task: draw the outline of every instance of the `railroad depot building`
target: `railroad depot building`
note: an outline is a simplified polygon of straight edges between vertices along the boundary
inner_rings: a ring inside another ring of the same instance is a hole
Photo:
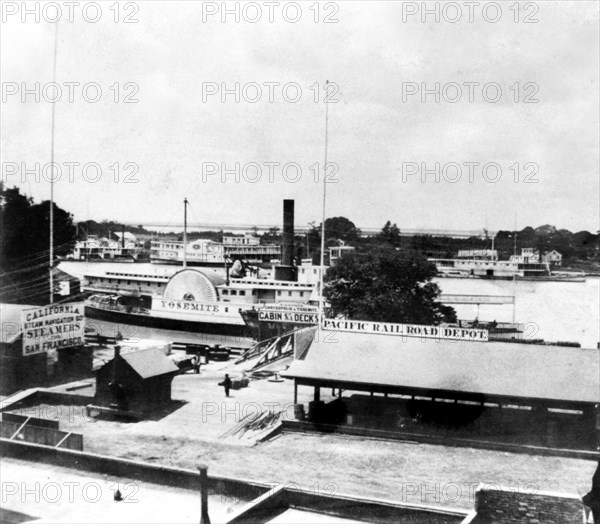
[[[358,427],[374,431],[407,431],[413,422],[434,424],[436,428],[450,426],[463,432],[458,435],[470,438],[501,437],[510,443],[558,447],[576,442],[580,449],[598,450],[600,423],[600,350],[565,346],[486,341],[482,330],[454,330],[448,333],[430,326],[412,327],[418,336],[408,335],[410,326],[369,322],[326,321],[324,328],[281,375],[294,380],[294,404],[300,386],[314,388],[314,400],[308,405],[308,420],[316,423]],[[320,399],[322,388],[332,388],[338,398],[326,406]]]
[[[84,345],[84,324],[83,303],[60,304],[62,305],[39,306],[8,304],[0,304],[0,317],[2,321],[2,333],[0,347],[0,394],[9,395],[21,389],[46,386],[53,381],[73,380],[91,375],[93,358],[92,350]]]

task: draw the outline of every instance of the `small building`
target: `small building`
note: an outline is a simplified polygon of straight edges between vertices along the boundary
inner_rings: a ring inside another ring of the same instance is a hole
[[[9,395],[19,390],[36,387],[45,387],[49,385],[91,376],[93,359],[92,347],[85,347],[82,337],[70,337],[69,333],[75,333],[64,328],[65,335],[51,335],[53,343],[60,347],[56,349],[45,349],[28,353],[23,346],[39,340],[32,336],[32,328],[26,320],[26,313],[31,312],[50,311],[48,324],[43,323],[43,318],[38,316],[34,322],[40,324],[40,328],[49,329],[59,327],[73,327],[72,312],[54,313],[59,310],[67,309],[68,305],[41,306],[13,304],[0,304],[0,317],[2,321],[2,331],[0,341],[0,395]],[[41,344],[46,339],[39,338]],[[83,310],[81,305],[81,316]]]
[[[355,247],[346,245],[343,241],[340,241],[340,245],[336,246],[329,247],[329,251],[330,263],[331,266],[335,266],[336,264],[342,257],[355,251]]]
[[[173,361],[164,355],[160,349],[154,348],[137,351],[133,351],[121,354],[120,347],[116,345],[114,358],[99,369],[96,374],[96,393],[94,401],[96,406],[125,412],[140,413],[146,413],[171,402],[171,390],[172,380],[180,370]]]
[[[47,363],[47,355],[43,353],[26,357],[23,356],[22,332],[22,311],[36,307],[31,305],[0,304],[0,316],[2,320],[2,327],[0,343],[0,395],[9,395],[21,389],[46,385],[48,368]]]
[[[552,267],[558,267],[562,266],[562,254],[555,250],[545,253],[542,257],[543,262],[548,264]]]

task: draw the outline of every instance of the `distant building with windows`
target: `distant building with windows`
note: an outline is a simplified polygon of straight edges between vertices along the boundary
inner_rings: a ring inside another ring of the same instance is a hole
[[[223,244],[227,246],[237,246],[241,245],[252,246],[256,246],[260,244],[260,239],[252,234],[246,234],[242,236],[228,235],[223,235]]]
[[[185,250],[186,256],[186,262],[192,265],[197,264],[222,264],[227,260],[240,259],[251,262],[268,262],[281,259],[281,246],[274,244],[260,244],[260,239],[250,235],[243,236],[223,236],[223,243],[208,239],[198,239],[187,243]],[[151,242],[150,258],[153,263],[182,263],[184,258],[184,244],[179,240],[155,240]]]
[[[539,252],[533,248],[522,248],[520,255],[512,255],[508,260],[515,263],[526,264],[535,264],[540,263],[540,259]]]
[[[117,258],[134,257],[136,250],[136,245],[135,236],[133,239],[126,237],[124,240],[121,236],[118,241],[105,237],[99,237],[95,235],[90,235],[84,240],[77,241],[73,253],[73,258],[77,260],[98,259],[113,259]]]
[[[562,254],[555,250],[545,253],[542,257],[543,262],[548,264],[552,267],[558,267],[562,266]]]
[[[340,240],[340,245],[336,246],[329,247],[329,255],[330,265],[333,266],[336,264],[339,259],[355,250],[355,247],[346,245]]]
[[[494,260],[498,260],[498,255],[497,250],[480,249],[478,250],[459,250],[457,258],[472,258]]]

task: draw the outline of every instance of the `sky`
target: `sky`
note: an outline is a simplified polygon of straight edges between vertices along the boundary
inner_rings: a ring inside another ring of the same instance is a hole
[[[481,3],[470,7],[468,2],[249,2],[78,2],[70,14],[64,3],[27,2],[32,14],[24,13],[21,2],[3,2],[1,44],[2,101],[1,136],[3,181],[40,200],[50,196],[51,114],[55,108],[54,158],[62,174],[54,185],[55,202],[79,219],[112,220],[136,224],[180,225],[184,198],[188,198],[190,223],[282,224],[282,198],[296,199],[296,223],[321,222],[326,111],[328,174],[326,216],[348,216],[359,228],[381,227],[388,219],[407,229],[493,230],[549,224],[574,231],[599,229],[599,3],[591,1],[520,2]],[[52,68],[58,4],[59,12],[56,78],[62,97],[53,104]]]

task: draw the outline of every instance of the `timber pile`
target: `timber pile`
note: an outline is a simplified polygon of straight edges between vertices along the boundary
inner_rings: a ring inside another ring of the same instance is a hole
[[[280,411],[276,412],[272,411],[264,411],[259,413],[250,413],[243,418],[234,426],[224,433],[220,438],[235,437],[239,439],[243,437],[250,438],[260,432],[270,429],[280,421],[282,414]],[[247,435],[250,431],[254,435]]]

